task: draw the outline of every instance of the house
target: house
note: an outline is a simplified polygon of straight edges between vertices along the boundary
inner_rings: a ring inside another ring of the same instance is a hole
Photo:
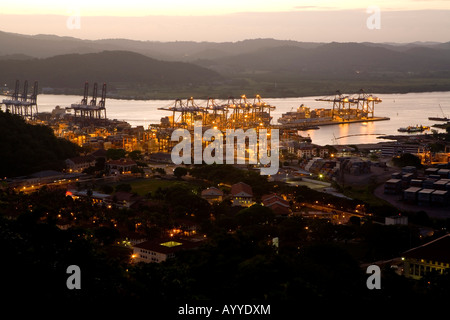
[[[148,240],[146,235],[136,232],[121,232],[121,235],[119,243],[125,246],[132,247],[136,245],[144,242]]]
[[[394,142],[392,143],[384,143],[382,146],[382,157],[389,157],[398,156],[406,153],[417,154],[418,152],[419,146],[415,144],[405,144]]]
[[[176,253],[182,250],[190,250],[195,249],[199,247],[202,241],[193,241],[183,240],[175,238],[166,238],[164,239],[155,239],[142,242],[133,246],[133,251],[132,258],[133,262],[158,263],[165,261],[175,256]]]
[[[106,150],[102,148],[100,149],[98,149],[91,153],[89,154],[92,156],[96,158],[96,159],[99,158],[106,158]]]
[[[149,160],[153,162],[168,163],[172,163],[171,156],[171,154],[170,153],[160,152],[150,153],[150,158]]]
[[[419,279],[429,272],[435,272],[442,274],[450,268],[450,233],[443,236],[418,247],[409,250],[403,253],[402,259],[404,262],[404,276],[410,278],[415,279]]]
[[[266,195],[264,195],[261,200],[262,200],[262,204],[267,207],[272,209],[272,210],[276,215],[283,216],[287,216],[291,214],[292,212],[289,202],[279,195],[274,193]]]
[[[406,216],[397,215],[395,216],[385,217],[385,225],[408,225],[408,217]]]
[[[106,162],[106,168],[110,173],[114,173],[116,174],[120,173],[122,174],[131,172],[133,168],[137,167],[137,163],[133,160],[125,159],[121,158],[123,159],[115,160],[110,160]]]
[[[220,202],[223,200],[223,191],[215,187],[210,187],[201,191],[201,197],[209,202],[209,203]]]
[[[130,208],[130,207],[144,199],[143,197],[129,192],[119,191],[114,193],[114,194],[107,197],[104,202],[108,205],[113,205],[119,208]]]
[[[308,159],[312,159],[314,157],[326,157],[328,154],[328,149],[314,144],[302,144],[297,150],[297,156],[300,158]]]
[[[71,197],[75,200],[85,198],[90,198],[92,202],[92,203],[96,203],[100,204],[107,201],[107,200],[110,196],[111,195],[101,193],[96,191],[68,189],[66,192],[66,196],[70,196]]]
[[[81,172],[85,169],[95,166],[96,162],[96,158],[95,157],[91,155],[86,155],[88,156],[81,156],[70,158],[65,160],[67,170],[70,172]]]
[[[299,158],[310,159],[315,156],[314,149],[312,145],[307,145],[300,147],[297,151],[297,155]]]
[[[254,204],[253,197],[253,192],[251,186],[242,182],[238,182],[240,183],[233,184],[231,187],[232,206],[237,206],[248,207]]]
[[[198,223],[189,219],[181,218],[175,218],[174,221],[173,225],[173,229],[168,230],[169,234],[175,235],[186,236],[192,236],[196,234],[199,229],[199,227]]]

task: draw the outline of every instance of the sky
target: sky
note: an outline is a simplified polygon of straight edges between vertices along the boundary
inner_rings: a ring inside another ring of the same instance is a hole
[[[28,35],[41,34],[50,34],[75,37],[85,39],[126,38],[136,40],[163,41],[236,41],[254,38],[273,38],[287,40],[322,42],[336,41],[341,42],[403,42],[425,41],[450,42],[450,0],[399,0],[395,1],[379,0],[343,0],[339,1],[321,0],[310,1],[294,0],[207,0],[158,0],[95,1],[89,0],[43,0],[39,1],[27,0],[1,0],[0,13],[0,31],[19,33]]]

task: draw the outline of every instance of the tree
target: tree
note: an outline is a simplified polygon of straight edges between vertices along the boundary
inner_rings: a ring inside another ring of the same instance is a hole
[[[123,149],[108,149],[106,152],[106,156],[108,159],[117,160],[118,160],[125,157],[126,153],[127,152]]]
[[[111,194],[114,190],[114,188],[110,185],[104,184],[106,185],[102,185],[101,188],[102,192],[106,193],[107,194]]]
[[[166,174],[165,170],[162,168],[159,167],[152,170],[156,173],[158,173],[164,175]]]
[[[129,158],[130,158],[135,161],[141,159],[141,151],[139,150],[135,150],[133,151],[132,151],[128,154]]]
[[[238,212],[236,216],[237,220],[240,225],[245,226],[252,225],[260,223],[272,222],[274,218],[274,213],[270,208],[257,204],[252,206],[244,209]]]
[[[131,192],[132,188],[133,187],[129,184],[122,183],[124,184],[118,184],[115,188],[116,192]]]
[[[361,221],[360,217],[355,216],[351,216],[349,219],[349,223],[352,225],[356,226],[360,226],[361,222]]]
[[[399,167],[410,166],[414,166],[417,168],[421,168],[422,166],[420,158],[414,155],[409,153],[406,153],[397,158],[393,158],[393,164]]]
[[[187,175],[188,171],[185,167],[176,167],[173,172],[175,176],[179,179],[183,176]]]
[[[20,116],[11,114],[10,112],[4,112],[0,110],[0,148],[1,152],[0,163],[0,175],[2,178],[6,176],[9,177],[24,175],[43,170],[62,170],[65,166],[64,160],[79,155],[81,148],[75,144],[65,139],[56,137],[50,127],[42,125],[33,125],[25,122]]]

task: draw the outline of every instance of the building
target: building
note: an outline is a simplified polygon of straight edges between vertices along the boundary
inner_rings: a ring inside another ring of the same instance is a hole
[[[109,172],[113,174],[117,174],[121,173],[122,174],[127,173],[131,173],[132,169],[137,167],[137,163],[135,161],[127,159],[121,159],[117,160],[111,160],[106,162],[106,168]]]
[[[96,150],[89,154],[92,156],[96,158],[96,159],[99,158],[106,158],[106,150],[102,148]]]
[[[423,187],[423,180],[421,179],[411,179],[410,184],[411,187]]]
[[[384,183],[384,193],[387,194],[398,194],[401,192],[402,188],[402,181],[399,179],[390,179]]]
[[[140,262],[151,263],[159,263],[171,258],[175,256],[176,253],[182,250],[188,250],[195,249],[199,247],[202,241],[191,241],[172,238],[167,239],[157,239],[145,241],[141,243],[136,244],[133,248],[132,260],[136,263]]]
[[[76,181],[80,178],[84,177],[86,174],[78,173],[65,173],[52,170],[44,170],[25,176],[10,178],[6,180],[9,187],[19,189],[22,191],[28,191],[36,189],[41,187],[45,185],[47,186],[56,187],[64,186],[69,183]]]
[[[148,240],[146,235],[137,232],[133,232],[127,231],[129,232],[123,232],[122,230],[120,240],[118,244],[121,244],[125,246],[132,247],[140,243],[142,243]]]
[[[145,199],[143,197],[133,193],[121,191],[119,191],[111,195],[109,195],[104,201],[107,205],[119,207],[117,208],[129,208],[135,204]]]
[[[251,186],[242,182],[241,182],[231,185],[232,206],[237,206],[248,207],[254,204],[253,197],[253,192]]]
[[[170,153],[160,152],[150,153],[150,158],[149,160],[153,162],[168,163],[173,163],[171,159],[171,155]]]
[[[431,195],[431,201],[433,204],[440,205],[447,205],[449,200],[449,195],[448,197],[449,192],[447,191],[439,190],[435,190]]]
[[[435,181],[433,185],[433,188],[437,190],[447,190],[446,185],[449,184],[450,184],[450,179],[440,179],[436,181]]]
[[[418,192],[423,189],[422,188],[416,187],[411,187],[403,191],[403,194],[404,200],[412,202],[416,202],[418,198]]]
[[[418,279],[422,278],[426,274],[430,272],[436,272],[441,274],[450,269],[450,233],[443,236],[418,247],[409,250],[403,253],[402,259],[404,262],[404,275],[409,278]]]
[[[100,203],[98,204],[105,202],[106,199],[110,197],[110,195],[101,193],[96,191],[88,190],[80,190],[70,189],[66,191],[66,196],[70,196],[71,197],[75,200],[82,198],[89,198],[91,199],[93,203]]]
[[[328,154],[328,149],[317,145],[311,144],[303,144],[297,148],[297,156],[300,158],[308,159],[312,159],[314,157],[319,157],[323,158],[327,156]]]
[[[397,215],[395,216],[385,217],[385,225],[408,225],[408,217],[406,216]]]
[[[431,195],[434,191],[434,189],[420,189],[422,190],[418,191],[418,197],[417,199],[419,204],[429,204],[431,201]]]
[[[72,172],[81,172],[85,169],[95,166],[96,162],[96,158],[91,155],[87,155],[89,156],[81,156],[70,158],[65,160],[66,166],[67,171]]]
[[[445,179],[450,178],[450,169],[440,169],[437,171],[437,175],[438,173],[442,179]]]
[[[291,214],[292,212],[289,202],[279,195],[274,193],[266,195],[264,195],[261,200],[262,200],[262,204],[267,207],[272,209],[272,210],[276,215],[283,216],[287,216]]]
[[[399,156],[405,153],[416,154],[419,152],[419,145],[411,144],[406,144],[394,142],[392,143],[387,143],[383,144],[381,149],[382,151],[382,156],[384,157],[388,157]]]
[[[220,202],[223,200],[223,191],[215,187],[210,187],[201,191],[201,197],[209,202],[209,203]]]

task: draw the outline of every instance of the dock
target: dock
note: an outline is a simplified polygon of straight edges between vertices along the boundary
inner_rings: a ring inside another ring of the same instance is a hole
[[[345,124],[358,123],[390,120],[390,117],[374,117],[372,118],[368,118],[362,119],[362,118],[343,120],[339,120],[311,121],[300,123],[302,122],[296,123],[290,123],[284,124],[274,125],[274,128],[287,129],[302,129],[307,130],[312,129],[316,127],[331,125]],[[319,119],[321,118],[316,118]]]

